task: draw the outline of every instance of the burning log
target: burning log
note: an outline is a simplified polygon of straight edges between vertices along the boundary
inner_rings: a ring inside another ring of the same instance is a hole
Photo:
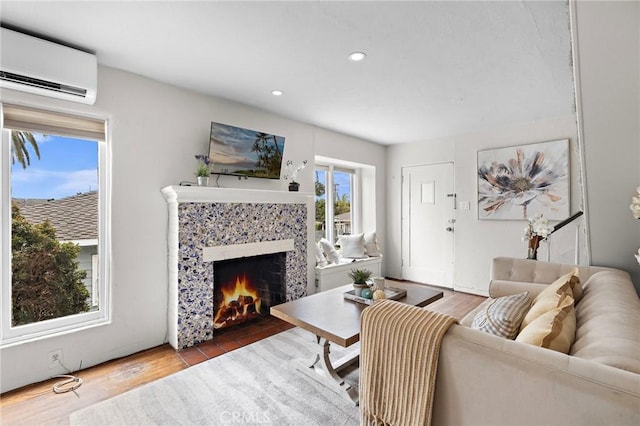
[[[248,305],[253,303],[253,297],[248,295],[240,295],[238,298],[238,303],[241,305]]]
[[[226,327],[240,323],[260,315],[260,298],[256,289],[247,282],[246,277],[243,280],[237,277],[235,285],[228,288],[221,288],[222,298],[218,303],[217,310],[213,323],[213,328],[219,328]]]
[[[246,305],[245,309],[245,313],[248,314],[256,314],[257,312],[256,307],[254,303],[250,303],[252,304]]]

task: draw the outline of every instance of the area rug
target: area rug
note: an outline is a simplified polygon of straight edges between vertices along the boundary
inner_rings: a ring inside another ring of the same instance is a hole
[[[359,425],[359,410],[354,404],[321,384],[292,368],[291,361],[295,359],[311,359],[316,336],[299,328],[294,328],[202,363],[125,393],[75,412],[70,415],[70,425],[224,425],[228,424],[287,425]],[[354,368],[345,375],[347,382],[358,383],[358,369]],[[332,357],[338,358],[346,352],[342,347],[332,345]]]

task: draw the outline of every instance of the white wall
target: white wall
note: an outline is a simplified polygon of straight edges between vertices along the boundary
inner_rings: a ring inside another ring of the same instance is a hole
[[[574,47],[577,51],[578,92],[583,138],[580,143],[583,150],[586,200],[581,200],[577,160],[576,127],[572,117],[563,118],[488,132],[390,148],[387,166],[389,178],[387,187],[388,201],[388,247],[386,259],[387,275],[400,277],[400,168],[404,165],[426,164],[453,160],[456,165],[456,190],[459,201],[471,201],[472,206],[476,205],[475,184],[476,150],[485,148],[571,137],[572,171],[572,213],[585,202],[591,253],[590,264],[622,268],[631,273],[636,288],[640,293],[640,269],[633,255],[640,246],[640,221],[633,219],[628,207],[640,180],[640,3],[632,1],[622,2],[581,2],[577,3],[577,18],[573,23],[577,28]],[[477,210],[457,211],[456,236],[456,273],[454,279],[457,289],[482,293],[488,283],[490,259],[497,255],[524,257],[527,252],[519,239],[523,226],[516,223],[477,221]],[[565,234],[562,242],[557,244],[555,235],[551,253],[560,252],[562,258],[550,260],[569,261],[571,238]],[[586,261],[585,250],[581,250],[581,263]],[[581,235],[580,246],[585,244],[585,235]],[[542,249],[541,258],[547,256]]]
[[[588,2],[578,1],[577,6],[577,18],[576,23],[580,102],[578,106],[582,114],[586,169],[586,178],[592,258],[593,264],[617,267],[631,272],[637,292],[640,292],[640,267],[633,256],[640,246],[640,221],[633,218],[629,209],[630,200],[640,182],[640,5],[637,1],[619,2]]]
[[[388,221],[387,236],[390,248],[386,257],[387,276],[401,277],[401,228],[400,224],[401,210],[401,167],[411,165],[430,164],[448,161],[455,162],[455,188],[458,204],[469,201],[471,210],[456,209],[454,289],[485,295],[488,288],[491,259],[496,256],[526,257],[526,244],[520,239],[527,221],[508,221],[478,220],[477,203],[477,151],[486,149],[563,139],[570,139],[571,203],[571,212],[581,210],[583,200],[580,179],[580,157],[576,139],[576,128],[575,115],[563,117],[431,141],[393,146],[389,148],[387,169],[389,177],[387,186],[388,208],[387,213]],[[553,236],[551,251],[551,261],[572,262],[574,254],[575,228],[566,227]],[[539,251],[539,259],[546,259],[546,246]],[[584,257],[586,244],[583,234],[580,243]]]
[[[207,152],[210,122],[215,121],[286,136],[285,160],[290,159],[297,163],[307,158],[311,164],[300,173],[301,191],[313,192],[313,159],[315,154],[367,163],[380,168],[377,179],[382,182],[384,178],[384,147],[287,119],[246,106],[184,90],[115,69],[100,66],[98,78],[98,97],[95,106],[75,104],[7,90],[0,92],[3,102],[26,103],[35,106],[102,115],[110,119],[113,170],[112,177],[112,282],[113,307],[111,324],[3,349],[0,362],[2,392],[61,373],[63,369],[48,369],[47,353],[62,348],[64,363],[71,369],[77,369],[81,360],[83,368],[161,344],[167,340],[167,207],[159,189],[185,180],[193,181],[197,162],[193,155]],[[240,181],[236,178],[224,177],[219,182],[226,187],[287,190],[287,182],[252,179]],[[377,200],[380,229],[384,221],[384,192],[381,184]]]
[[[384,251],[386,277],[402,278],[401,265],[402,246],[401,233],[401,224],[402,212],[401,207],[402,193],[401,170],[403,166],[409,166],[430,164],[454,161],[455,155],[455,145],[444,141],[435,140],[416,143],[389,146],[387,154],[387,180],[386,184],[387,196],[387,243]]]

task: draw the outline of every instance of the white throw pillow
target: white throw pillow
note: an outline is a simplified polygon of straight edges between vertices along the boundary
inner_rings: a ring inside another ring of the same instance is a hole
[[[364,234],[364,243],[365,251],[367,255],[373,257],[377,257],[381,256],[380,250],[377,241],[376,231]]]
[[[340,256],[333,246],[329,241],[323,238],[318,242],[321,248],[329,263],[340,263]]]
[[[316,266],[323,267],[327,266],[328,263],[323,251],[322,248],[318,242],[316,245],[315,243],[316,255]]]
[[[350,258],[363,258],[367,257],[364,244],[364,234],[358,234],[354,235],[344,235],[340,237],[340,250],[343,257]]]

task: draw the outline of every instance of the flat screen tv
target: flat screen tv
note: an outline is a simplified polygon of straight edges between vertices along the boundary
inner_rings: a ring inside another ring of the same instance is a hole
[[[285,141],[284,137],[257,131],[214,122],[211,122],[209,153],[209,158],[212,163],[211,169],[213,173],[228,174],[259,178],[279,179],[280,177]]]

